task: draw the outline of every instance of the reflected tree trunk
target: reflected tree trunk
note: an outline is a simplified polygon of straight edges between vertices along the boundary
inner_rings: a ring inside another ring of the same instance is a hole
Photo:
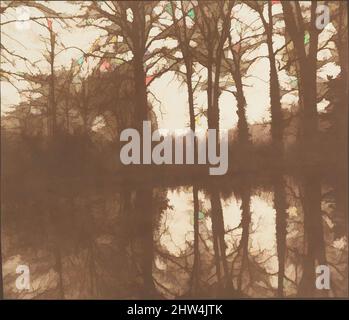
[[[281,173],[277,173],[273,178],[274,186],[274,208],[276,212],[276,239],[278,262],[278,288],[277,293],[279,297],[284,297],[284,282],[285,270],[286,248],[287,223],[286,202],[285,185],[284,180]]]
[[[319,174],[315,172],[309,172],[305,174],[304,181],[303,207],[304,215],[304,229],[306,246],[305,247],[303,266],[303,273],[299,288],[299,295],[307,297],[314,296],[316,275],[315,270],[317,265],[322,265],[326,264],[326,258],[321,208],[321,184]]]
[[[50,240],[51,248],[55,263],[54,268],[58,275],[58,282],[57,286],[58,296],[59,299],[64,299],[65,294],[64,289],[63,269],[62,258],[62,251],[60,247],[60,243],[62,242],[63,238],[62,229],[63,231],[62,218],[61,213],[58,206],[57,201],[58,198],[55,196],[50,196],[45,199],[45,206],[48,213],[48,222],[49,226],[47,232]]]
[[[193,222],[194,220],[194,257],[193,268],[191,278],[191,293],[194,297],[198,295],[199,287],[200,267],[200,263],[199,240],[199,206],[198,193],[198,189],[196,185],[193,185],[193,191],[194,217]]]
[[[58,246],[56,246],[55,250],[54,248],[55,263],[56,261],[55,268],[55,269],[58,274],[58,289],[59,297],[60,299],[64,299],[64,287],[63,276],[62,257],[61,252]]]
[[[224,226],[223,210],[222,209],[220,197],[218,191],[214,191],[212,190],[210,194],[211,204],[211,211],[212,229],[214,248],[216,269],[218,281],[218,287],[222,294],[224,294],[230,286],[229,285],[229,274],[227,261],[226,254],[226,246],[224,238],[225,233]]]
[[[146,189],[141,189],[137,190],[136,195],[136,201],[135,205],[136,211],[136,237],[138,238],[140,249],[139,255],[141,268],[143,279],[143,294],[144,298],[151,298],[156,296],[157,294],[154,282],[153,275],[154,248],[153,239],[153,215],[152,192],[154,190],[150,187]]]
[[[0,300],[4,298],[4,296],[3,291],[4,293],[3,286],[3,279],[2,262],[2,232],[1,215],[1,211],[0,213]]]
[[[243,276],[246,269],[248,265],[248,257],[249,237],[251,218],[250,202],[251,194],[250,188],[249,184],[245,182],[242,187],[241,192],[241,206],[242,216],[241,221],[242,233],[240,242],[239,247],[239,254],[241,257],[241,263],[240,272],[238,278],[237,289],[240,294],[242,293],[243,280]]]
[[[97,279],[97,275],[96,268],[94,248],[93,242],[91,238],[89,238],[88,243],[89,264],[90,282],[90,293],[92,298],[96,297],[97,296],[98,298],[99,291],[98,293],[97,286],[98,282]]]

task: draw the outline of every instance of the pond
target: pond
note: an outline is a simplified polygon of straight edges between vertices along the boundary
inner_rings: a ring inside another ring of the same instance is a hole
[[[101,185],[84,183],[80,181],[41,185],[31,188],[20,186],[7,188],[6,201],[2,203],[2,247],[5,298],[76,299],[205,298],[312,297],[343,297],[348,295],[347,280],[348,257],[346,219],[346,195],[336,179],[311,175],[276,174],[263,179],[239,177],[207,184],[197,181],[181,185],[151,184],[105,183]],[[330,273],[330,289],[317,289],[316,284],[317,275],[316,268],[320,265],[328,266]],[[19,266],[27,267],[29,280],[27,289],[18,288]]]

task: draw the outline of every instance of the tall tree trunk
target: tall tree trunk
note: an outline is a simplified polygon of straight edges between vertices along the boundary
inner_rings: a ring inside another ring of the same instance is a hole
[[[217,135],[217,145],[219,145],[219,98],[221,93],[219,81],[220,79],[221,66],[223,55],[223,48],[225,43],[228,38],[230,32],[231,20],[230,14],[233,7],[235,1],[228,2],[227,13],[224,13],[224,4],[217,10],[221,10],[222,14],[221,18],[223,19],[221,33],[219,37],[215,51],[213,49],[217,40],[213,38],[213,42],[208,44],[208,129],[216,129]],[[209,32],[208,40],[211,40],[215,35]],[[214,80],[212,74],[213,68],[214,66]]]
[[[55,75],[54,71],[55,53],[55,33],[50,28],[50,71],[49,92],[49,122],[50,124],[49,129],[49,133],[52,139],[54,140],[56,136],[57,122],[56,110],[55,85]]]
[[[192,65],[190,61],[186,64],[187,73],[186,77],[187,83],[188,97],[189,115],[190,123],[190,127],[193,132],[195,132],[195,121],[194,102],[193,90],[192,79]]]
[[[238,131],[238,141],[241,146],[245,146],[249,144],[250,140],[249,131],[246,115],[246,101],[244,93],[241,73],[240,69],[240,65],[239,58],[237,53],[233,52],[233,56],[235,68],[235,72],[233,72],[233,78],[235,83],[236,89],[237,112],[238,118],[238,125],[237,123]]]
[[[337,4],[339,5],[338,12],[338,16],[333,22],[337,30],[337,35],[335,39],[335,43],[338,51],[339,62],[341,69],[341,78],[343,82],[344,103],[345,103],[347,108],[348,90],[348,3],[344,1]]]
[[[272,11],[272,3],[268,2],[269,23],[266,23],[262,18],[266,30],[267,38],[268,53],[269,57],[270,75],[270,92],[271,114],[271,127],[272,141],[275,154],[275,158],[277,161],[281,161],[283,156],[283,121],[281,105],[280,98],[280,88],[277,70],[276,66],[276,62],[275,55],[273,47],[273,34]]]
[[[335,84],[335,100],[334,104],[335,120],[334,124],[335,128],[336,158],[336,170],[335,197],[336,203],[335,220],[335,237],[339,238],[347,234],[348,230],[348,215],[347,211],[348,205],[348,181],[347,177],[348,171],[348,88],[348,3],[343,1],[338,3],[337,17],[332,21],[337,31],[337,35],[335,39],[335,43],[337,48],[339,59],[339,64],[341,68],[341,72],[339,78],[332,80]]]
[[[317,2],[312,2],[310,10],[311,14],[309,26],[309,34],[310,38],[308,48],[304,41],[305,31],[305,23],[302,16],[300,4],[294,1],[287,2],[282,1],[286,30],[289,34],[294,45],[296,54],[296,65],[299,78],[299,99],[302,119],[301,124],[301,152],[304,164],[313,166],[317,164],[319,151],[318,136],[317,89],[316,79],[317,67],[318,37],[320,32],[316,27],[316,14]],[[303,296],[311,296],[315,288],[315,260],[320,264],[324,264],[326,260],[322,221],[321,210],[321,188],[319,172],[310,172],[308,168],[304,168],[304,196],[303,194],[304,201],[303,205],[304,211],[304,226],[307,249],[304,260],[303,276],[300,284],[299,293]]]
[[[290,36],[294,45],[297,58],[296,64],[299,77],[299,98],[301,113],[301,153],[303,157],[303,163],[308,164],[313,164],[318,158],[317,152],[318,148],[318,124],[316,78],[317,65],[318,39],[319,30],[315,26],[316,16],[316,12],[317,2],[311,2],[311,17],[309,27],[309,33],[310,37],[308,50],[306,50],[306,45],[304,42],[305,31],[304,23],[299,2],[292,1],[282,1],[281,3],[283,8],[286,30]]]
[[[145,33],[145,26],[144,3],[136,1],[134,2],[130,2],[129,6],[130,6],[133,12],[134,17],[132,34],[133,52],[133,68],[134,76],[135,92],[136,110],[138,110],[137,115],[137,126],[140,133],[142,133],[142,127],[143,121],[148,120],[149,114],[147,96],[146,73],[144,69],[144,59],[146,42]]]
[[[208,128],[210,129],[214,129],[215,127],[214,119],[213,104],[213,78],[212,80],[213,64],[212,49],[209,49],[208,56],[208,65],[207,70],[208,74],[207,83],[208,81],[207,88],[207,116]]]
[[[148,115],[149,113],[147,101],[146,76],[143,66],[143,55],[137,53],[134,58],[134,73],[135,93],[135,97],[137,121],[136,125],[141,135],[142,134],[143,122],[144,121],[148,120]]]
[[[237,125],[238,131],[238,141],[240,148],[248,146],[251,143],[250,138],[249,131],[246,114],[246,101],[244,93],[242,78],[241,69],[241,57],[239,53],[235,50],[233,45],[231,36],[229,35],[228,40],[229,38],[229,44],[231,53],[233,57],[233,65],[230,66],[230,71],[234,81],[236,89],[236,93],[234,95],[236,99],[237,105],[237,109],[236,113],[238,116],[238,121]],[[241,158],[246,157],[243,154]],[[241,160],[244,161],[244,159]]]

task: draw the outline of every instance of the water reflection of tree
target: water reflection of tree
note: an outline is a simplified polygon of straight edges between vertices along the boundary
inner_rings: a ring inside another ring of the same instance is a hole
[[[160,233],[164,231],[159,223],[161,216],[166,214],[169,205],[163,189],[147,187],[135,189],[123,186],[122,192],[103,192],[103,196],[92,191],[81,193],[81,188],[66,190],[50,189],[42,201],[42,192],[23,195],[22,203],[7,202],[5,209],[20,222],[15,226],[6,227],[5,240],[10,232],[16,232],[16,238],[12,234],[13,244],[4,254],[5,263],[16,252],[20,252],[22,257],[34,266],[33,280],[48,278],[45,290],[38,290],[30,294],[39,297],[69,298],[73,297],[114,298],[141,297],[145,298],[168,297],[198,297],[299,296],[322,294],[314,290],[315,278],[312,267],[324,262],[331,266],[331,294],[339,295],[347,290],[343,281],[346,277],[346,243],[338,238],[334,227],[330,228],[323,220],[325,216],[336,224],[333,187],[321,190],[315,187],[324,184],[312,177],[302,177],[303,185],[297,192],[297,180],[275,176],[271,183],[277,190],[285,189],[285,195],[274,193],[276,256],[270,251],[256,249],[251,246],[252,238],[259,226],[251,223],[252,212],[250,205],[252,190],[239,187],[235,193],[240,202],[241,220],[237,227],[227,228],[224,221],[227,214],[223,208],[221,199],[232,197],[225,191],[212,190],[198,194],[198,209],[193,207],[195,211],[204,211],[204,218],[198,219],[198,228],[200,232],[196,233],[194,226],[183,250],[176,255],[159,244]],[[5,296],[16,296],[8,287],[12,280],[5,276]],[[279,265],[277,272],[271,272],[267,266],[275,257]],[[205,211],[202,200],[205,196],[212,207]],[[296,213],[286,209],[290,204]],[[42,252],[39,258],[35,257],[36,252]],[[208,227],[210,220],[213,228]],[[277,276],[277,282],[271,280]]]
[[[337,294],[346,290],[341,281],[345,276],[346,267],[343,259],[346,255],[346,248],[343,243],[342,249],[335,248],[333,242],[335,238],[332,229],[317,226],[315,230],[309,228],[309,224],[322,223],[321,210],[318,215],[314,214],[319,207],[324,198],[315,198],[317,190],[313,187],[320,181],[313,181],[307,186],[312,193],[307,195],[312,204],[302,202],[304,195],[303,187],[297,192],[296,181],[282,175],[274,175],[270,185],[274,191],[272,199],[275,215],[275,250],[267,250],[251,247],[252,236],[260,227],[254,222],[252,228],[251,217],[255,213],[251,211],[250,204],[251,195],[241,185],[236,193],[241,202],[241,222],[237,227],[230,229],[224,227],[224,215],[219,192],[208,192],[211,205],[210,216],[213,230],[207,229],[207,223],[200,223],[200,272],[199,279],[200,289],[197,296],[208,297],[214,297],[277,296],[282,297],[295,296]],[[194,252],[194,242],[188,242],[184,250],[174,254],[160,247],[157,252],[166,268],[167,276],[162,278],[162,283],[168,290],[165,295],[171,297],[191,297],[191,277],[193,268]],[[334,290],[330,292],[324,292],[314,291],[315,285],[315,269],[317,265],[325,262],[330,265]],[[228,241],[228,234],[233,238],[232,242]],[[333,218],[334,213],[328,216]],[[314,270],[313,275],[309,272]]]
[[[237,282],[237,289],[240,295],[242,294],[243,283],[244,277],[244,273],[250,269],[248,265],[249,263],[249,246],[250,224],[251,220],[250,201],[250,187],[246,184],[241,186],[241,190],[239,195],[241,198],[241,228],[242,230],[240,242],[238,247],[237,256],[238,260],[239,258],[240,269],[238,273]],[[233,264],[237,262],[234,259]]]
[[[217,282],[217,290],[218,296],[222,296],[231,295],[234,293],[234,288],[231,281],[226,254],[226,244],[224,238],[225,234],[223,217],[223,213],[220,196],[218,191],[210,191],[211,210],[212,232],[215,262]]]

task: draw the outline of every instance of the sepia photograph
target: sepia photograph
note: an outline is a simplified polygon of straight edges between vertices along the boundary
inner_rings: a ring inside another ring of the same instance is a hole
[[[185,314],[222,315],[217,300],[292,299],[348,299],[348,1],[308,1],[168,0],[162,1],[1,1],[0,12],[1,144],[0,279],[0,300],[132,300],[125,312],[131,315],[181,314],[181,310],[137,305],[136,300],[209,300],[214,304],[187,304]]]

